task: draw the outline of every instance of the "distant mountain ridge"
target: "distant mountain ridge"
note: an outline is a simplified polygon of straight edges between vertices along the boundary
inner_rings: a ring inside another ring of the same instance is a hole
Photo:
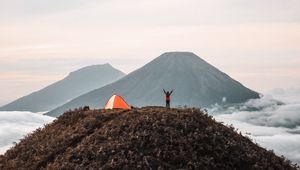
[[[60,106],[77,97],[92,90],[96,89],[113,82],[121,78],[126,74],[114,68],[109,64],[104,64],[102,65],[96,65],[88,66],[72,72],[65,78],[46,87],[42,89],[20,98],[0,108],[0,110],[5,111],[28,111],[35,112],[48,111]]]
[[[131,73],[119,80],[111,84],[84,94],[60,107],[46,113],[51,116],[58,116],[67,110],[86,105],[88,105],[93,108],[102,108],[106,100],[113,94],[119,94],[130,104],[135,106],[164,105],[164,95],[162,91],[163,87],[168,90],[174,89],[171,105],[174,106],[188,106],[203,107],[218,103],[222,104],[222,102],[235,103],[240,103],[253,98],[259,98],[259,94],[243,86],[243,85],[211,65],[193,53],[187,52],[169,52],[163,54],[141,68]]]

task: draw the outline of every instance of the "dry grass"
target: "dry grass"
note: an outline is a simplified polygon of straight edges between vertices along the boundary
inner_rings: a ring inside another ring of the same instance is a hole
[[[297,167],[282,157],[278,157],[272,152],[266,150],[258,146],[247,138],[235,132],[233,127],[228,127],[216,122],[209,116],[198,109],[168,109],[157,107],[146,107],[146,108],[127,110],[83,110],[81,109],[65,113],[51,124],[42,129],[39,129],[25,138],[13,148],[6,152],[5,156],[0,156],[0,169],[96,169],[226,169],[230,170],[237,169],[275,169],[281,170],[284,169],[297,169]]]

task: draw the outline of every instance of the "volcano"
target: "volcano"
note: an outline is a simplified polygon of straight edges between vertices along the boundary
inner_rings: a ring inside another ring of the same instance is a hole
[[[189,52],[169,52],[163,54],[141,68],[131,73],[119,80],[113,83],[80,96],[60,107],[48,112],[48,115],[53,116],[57,116],[70,109],[82,106],[87,105],[93,108],[102,108],[107,100],[114,94],[121,95],[129,104],[139,107],[153,105],[160,106],[164,104],[164,96],[163,89],[169,90],[174,89],[171,105],[176,107],[180,106],[197,107],[206,107],[218,103],[218,104],[229,103],[239,103],[244,102],[249,99],[259,98],[259,94],[256,92],[249,89],[205,61],[193,53]]]
[[[26,96],[20,98],[0,108],[1,111],[24,111],[39,112],[48,111],[60,106],[75,98],[92,90],[96,89],[113,82],[119,79],[125,75],[124,73],[114,68],[109,64],[104,64],[102,65],[94,65],[85,67],[70,73],[67,77],[44,88],[38,91],[32,93]]]

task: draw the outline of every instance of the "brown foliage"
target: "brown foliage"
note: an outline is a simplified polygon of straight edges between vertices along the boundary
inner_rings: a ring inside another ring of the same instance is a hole
[[[74,111],[70,111],[61,116],[51,124],[47,125],[44,129],[39,129],[24,139],[13,148],[7,151],[4,156],[0,156],[0,169],[231,169],[279,169],[296,169],[298,168],[282,157],[278,157],[272,152],[266,150],[258,146],[245,137],[235,132],[234,128],[225,126],[220,123],[215,122],[212,118],[198,109],[168,109],[157,107],[146,107],[146,108],[127,110],[98,110],[78,109]]]

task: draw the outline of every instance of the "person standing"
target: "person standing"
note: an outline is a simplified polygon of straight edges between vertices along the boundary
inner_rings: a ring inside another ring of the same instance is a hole
[[[170,106],[171,94],[173,93],[173,89],[172,91],[165,91],[165,89],[163,89],[163,91],[165,94],[166,104],[166,108],[170,108]]]

